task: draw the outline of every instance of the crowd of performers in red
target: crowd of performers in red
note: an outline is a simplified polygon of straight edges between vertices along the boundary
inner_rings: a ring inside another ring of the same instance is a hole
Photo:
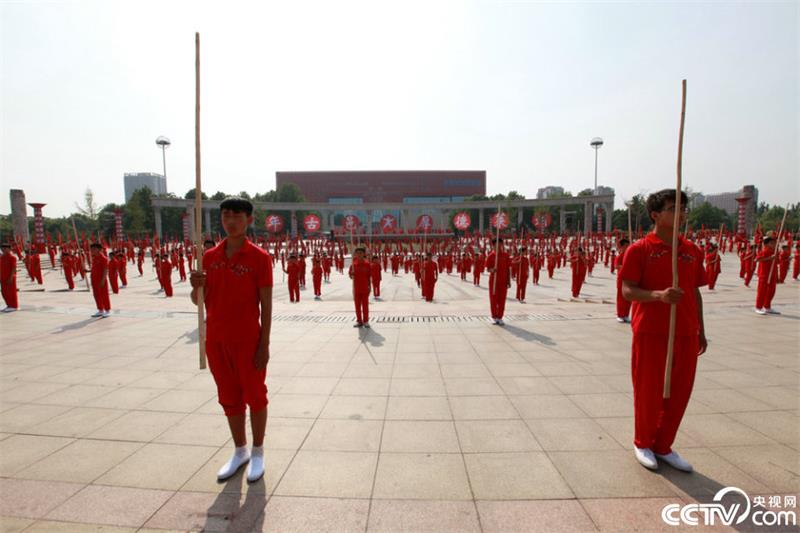
[[[569,266],[571,274],[571,298],[578,299],[585,281],[599,264],[615,275],[621,268],[629,242],[624,232],[617,231],[609,234],[574,235],[554,234],[503,235],[497,245],[495,234],[450,237],[419,236],[387,241],[377,239],[362,247],[346,239],[332,240],[325,238],[291,239],[287,236],[252,239],[256,244],[268,251],[275,265],[279,260],[286,275],[290,303],[299,302],[309,269],[315,300],[322,299],[323,283],[330,283],[332,270],[344,275],[347,256],[353,257],[348,272],[358,290],[354,294],[359,324],[368,323],[367,301],[371,292],[375,301],[380,300],[382,275],[390,273],[394,276],[413,274],[422,299],[432,303],[439,275],[458,275],[462,281],[480,286],[483,273],[489,273],[488,282],[491,318],[501,326],[508,294],[513,282],[514,300],[525,304],[528,284],[538,285],[543,270],[550,279],[557,270]],[[143,276],[147,258],[165,297],[173,296],[173,271],[177,271],[178,282],[185,282],[193,260],[193,246],[184,240],[135,239],[122,242],[86,239],[54,242],[48,238],[46,249],[50,267],[61,271],[69,290],[75,289],[75,279],[88,280],[97,305],[97,317],[107,317],[111,309],[109,293],[118,294],[127,284],[129,266]],[[704,249],[708,289],[713,291],[721,268],[720,254],[736,252],[740,260],[739,276],[748,288],[754,276],[758,277],[755,311],[760,314],[775,313],[771,305],[777,284],[785,283],[790,271],[795,281],[800,273],[800,243],[789,232],[777,237],[771,232],[765,234],[758,228],[752,241],[724,231],[702,230],[688,233],[687,238]],[[31,281],[43,286],[41,256],[19,242],[5,242],[0,260],[0,280],[7,313],[19,308],[16,284],[17,259],[21,262]],[[617,276],[617,321],[627,322],[631,304],[621,296],[621,278]],[[206,249],[216,245],[216,240],[206,240]]]

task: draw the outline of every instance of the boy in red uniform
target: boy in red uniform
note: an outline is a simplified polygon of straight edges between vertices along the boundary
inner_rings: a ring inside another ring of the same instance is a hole
[[[793,266],[792,279],[796,281],[800,273],[800,243],[797,243],[795,247]]]
[[[495,325],[504,326],[503,318],[507,294],[510,278],[510,259],[508,254],[504,251],[502,237],[498,240],[493,239],[491,252],[485,261],[486,269],[490,272],[489,283],[489,294],[491,315]],[[495,248],[499,249],[499,254],[495,253]]]
[[[173,267],[168,254],[162,254],[161,258],[161,262],[159,266],[161,283],[167,298],[172,297],[173,291],[171,277]]]
[[[778,275],[777,270],[777,252],[775,248],[775,240],[773,236],[769,235],[763,239],[764,246],[757,256],[755,260],[758,266],[758,278],[755,312],[762,315],[769,314],[781,314],[771,308],[771,303],[775,293]]]
[[[251,202],[240,198],[227,198],[220,204],[221,222],[228,237],[203,254],[203,272],[192,271],[190,278],[192,288],[191,299],[196,305],[198,288],[204,287],[204,300],[207,312],[206,349],[209,367],[217,386],[219,403],[223,407],[235,446],[233,456],[217,473],[217,481],[223,481],[233,476],[248,461],[247,481],[253,483],[264,475],[264,455],[263,444],[267,418],[267,404],[266,369],[270,356],[269,350],[272,304],[272,261],[268,253],[247,239],[246,232],[253,219]],[[247,451],[246,420],[246,407],[249,406],[253,443],[252,451]]]
[[[91,272],[91,281],[92,291],[97,307],[97,312],[90,316],[102,319],[110,316],[110,300],[108,288],[108,266],[109,260],[102,252],[102,246],[98,243],[92,243],[90,247],[92,257]]]
[[[431,253],[426,253],[426,259],[421,266],[422,292],[423,298],[428,302],[432,302],[434,295],[435,285],[438,279],[439,268],[437,264],[433,259]]]
[[[370,328],[369,321],[369,300],[371,276],[371,268],[370,263],[365,260],[365,247],[357,247],[354,251],[354,257],[351,265],[349,269],[349,276],[353,281],[353,295],[356,313],[357,322],[354,327],[362,327]]]
[[[372,257],[371,270],[371,281],[373,292],[373,297],[376,301],[380,299],[380,286],[382,278],[381,271],[381,266],[380,257],[376,255]]]
[[[709,290],[714,290],[717,278],[721,270],[720,265],[720,258],[716,244],[710,244],[709,249],[706,255],[706,276]]]
[[[516,299],[521,303],[525,303],[525,299],[530,261],[529,260],[527,252],[527,248],[523,246],[520,250],[519,255],[512,260],[512,269],[515,273],[516,284]]]
[[[578,298],[583,284],[585,280],[587,271],[587,259],[583,248],[579,247],[574,255],[570,259],[572,271],[572,280],[571,289],[573,298]]]
[[[290,302],[292,303],[300,301],[300,265],[295,254],[291,254],[288,261],[283,270],[287,275],[287,283],[289,292]]]
[[[312,279],[314,291],[314,300],[321,300],[321,287],[323,274],[323,270],[322,261],[319,255],[314,255],[312,259]]]
[[[16,282],[16,269],[17,259],[12,253],[11,245],[5,241],[2,245],[2,256],[0,256],[0,287],[6,306],[1,312],[13,312],[18,310],[18,296]]]
[[[673,231],[680,231],[685,219],[686,194],[682,193],[680,225],[674,228],[675,190],[668,189],[651,194],[647,200],[646,207],[655,224],[654,231],[630,246],[625,253],[622,268],[623,296],[632,303],[632,376],[634,400],[635,428],[634,448],[636,459],[648,469],[658,469],[658,458],[680,471],[691,472],[693,467],[671,448],[690,397],[694,381],[698,357],[705,352],[707,345],[704,328],[700,287],[706,285],[706,275],[703,265],[703,253],[696,245],[679,236],[678,255],[678,288],[672,288],[672,259],[671,246]],[[663,394],[671,304],[677,304],[676,324],[670,398],[665,400]]]
[[[63,251],[61,258],[61,263],[64,275],[68,285],[68,290],[74,290],[74,278],[73,280],[75,265],[75,261],[69,252],[70,251]]]

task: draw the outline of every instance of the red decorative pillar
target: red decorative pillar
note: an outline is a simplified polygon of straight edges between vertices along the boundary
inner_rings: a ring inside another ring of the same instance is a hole
[[[604,230],[603,221],[603,209],[599,207],[598,206],[597,213],[597,227],[596,232],[601,234]]]
[[[117,207],[114,211],[115,225],[115,237],[117,241],[118,245],[122,242],[124,236],[123,233],[123,211]]]
[[[33,246],[37,253],[45,253],[45,244],[43,220],[42,209],[46,204],[44,203],[28,203],[34,210],[34,233]]]
[[[189,217],[189,213],[185,212],[181,214],[182,221],[183,235],[184,243],[189,242],[190,238]]]
[[[747,205],[750,200],[750,197],[745,196],[736,198],[738,206],[737,234],[741,236],[746,238],[746,215]]]

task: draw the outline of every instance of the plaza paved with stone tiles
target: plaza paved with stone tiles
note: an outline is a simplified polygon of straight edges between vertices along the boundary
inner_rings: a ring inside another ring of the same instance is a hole
[[[639,466],[632,453],[633,413],[630,374],[630,327],[614,322],[614,279],[601,265],[587,281],[580,302],[569,301],[568,268],[528,290],[527,304],[508,300],[506,328],[490,325],[485,275],[480,288],[445,273],[438,281],[435,303],[422,302],[412,275],[383,277],[383,301],[370,303],[372,330],[355,329],[349,281],[335,272],[319,303],[313,300],[310,280],[299,304],[290,304],[285,283],[277,272],[268,385],[270,398],[265,478],[250,486],[240,474],[220,485],[214,476],[233,448],[209,371],[198,369],[196,318],[186,284],[176,283],[175,298],[165,300],[150,269],[141,279],[129,266],[130,285],[112,298],[112,318],[90,319],[95,306],[84,285],[69,293],[59,271],[46,270],[44,293],[20,277],[22,311],[0,316],[0,520],[2,531],[465,531],[677,531],[661,520],[661,508],[670,503],[708,502],[719,489],[733,485],[753,496],[795,495],[800,492],[798,420],[798,350],[800,346],[800,282],[779,284],[775,303],[782,316],[757,316],[752,310],[756,289],[741,286],[736,258],[726,255],[716,293],[703,289],[709,350],[700,360],[694,392],[674,448],[696,467],[692,475],[663,466],[656,473]]]

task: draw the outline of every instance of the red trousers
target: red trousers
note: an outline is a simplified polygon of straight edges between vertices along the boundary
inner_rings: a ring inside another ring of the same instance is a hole
[[[434,280],[428,281],[422,282],[422,295],[426,301],[432,301],[434,296],[435,282]]]
[[[0,287],[2,290],[2,296],[7,306],[14,308],[18,308],[18,295],[16,283],[16,277],[9,283],[3,282]]]
[[[579,275],[573,274],[572,279],[572,295],[574,298],[578,298],[580,293],[581,288],[584,282],[584,277]]]
[[[108,284],[107,283],[101,286],[99,282],[95,284],[93,281],[92,286],[92,291],[96,304],[98,310],[103,311],[110,311],[110,300],[108,288]]]
[[[74,285],[73,274],[70,270],[66,269],[64,269],[64,275],[68,285],[68,287],[70,290],[74,289]]]
[[[534,285],[538,285],[540,276],[540,269],[534,267],[533,272],[533,283]]]
[[[714,290],[718,274],[715,270],[707,270],[706,275],[707,275],[708,287],[709,290]]]
[[[516,298],[519,300],[525,300],[526,291],[527,285],[527,276],[518,276],[517,282],[516,293]]]
[[[376,298],[380,297],[380,286],[381,280],[378,278],[372,278],[371,282],[373,291],[373,296]]]
[[[473,281],[474,285],[479,286],[480,284],[480,280],[481,274],[479,271],[475,271],[473,274]]]
[[[320,274],[319,276],[315,275],[312,278],[314,291],[314,295],[316,296],[320,296],[321,294],[321,289],[322,277]],[[298,294],[298,298],[299,300],[299,296]]]
[[[745,286],[748,287],[753,277],[755,272],[755,268],[753,266],[752,268],[748,268],[746,269],[745,280]]]
[[[699,346],[698,336],[676,336],[675,341],[671,379],[670,399],[663,399],[663,392],[666,363],[667,335],[634,333],[632,343],[632,375],[634,402],[635,430],[634,443],[637,448],[651,448],[656,454],[669,454],[690,397],[695,377]]]
[[[369,292],[368,290],[364,292],[354,292],[353,296],[354,300],[357,322],[364,323],[369,321]]]
[[[618,281],[617,285],[616,306],[617,317],[624,318],[629,316],[630,311],[631,307],[631,303],[623,297],[622,292],[622,284]]]
[[[776,291],[777,276],[773,274],[772,279],[769,283],[766,274],[766,276],[760,276],[758,282],[756,300],[756,309],[767,309],[771,308],[771,303]]]
[[[505,280],[499,280],[496,284],[496,291],[492,291],[492,280],[490,280],[489,291],[491,313],[492,319],[503,319],[507,293],[507,284]]]
[[[166,297],[172,297],[173,295],[173,289],[171,283],[171,279],[169,278],[165,278],[164,281],[163,286]],[[118,290],[114,292],[118,292]]]
[[[295,302],[295,301],[299,302],[300,298],[300,287],[299,280],[294,280],[289,282],[288,286],[290,299],[290,302]]]
[[[258,346],[258,338],[249,341],[239,342],[206,342],[206,351],[209,367],[217,386],[218,394],[218,401],[223,408],[226,416],[234,416],[244,414],[248,405],[251,413],[261,412],[267,405],[266,369],[260,370],[255,368],[254,359]]]
[[[119,290],[118,279],[116,271],[115,273],[109,272],[108,276],[110,285],[113,293],[118,295]]]

